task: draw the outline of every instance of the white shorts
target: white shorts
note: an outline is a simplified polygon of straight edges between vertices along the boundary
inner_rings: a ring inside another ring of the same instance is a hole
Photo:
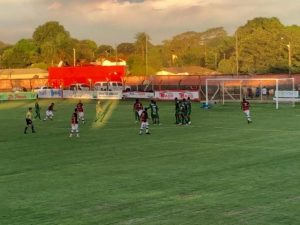
[[[144,129],[148,128],[149,125],[148,122],[141,122],[141,128],[139,129]]]
[[[78,131],[79,126],[77,125],[79,124],[71,124],[71,130],[74,131]]]
[[[243,111],[246,116],[249,117],[250,115],[250,110],[245,110]]]
[[[84,118],[84,112],[78,112],[78,117],[80,118]]]
[[[46,111],[46,116],[49,117],[53,117],[54,116],[53,111],[49,110]]]

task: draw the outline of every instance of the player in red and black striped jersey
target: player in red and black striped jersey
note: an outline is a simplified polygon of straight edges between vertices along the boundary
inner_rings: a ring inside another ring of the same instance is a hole
[[[78,119],[82,121],[83,125],[85,122],[84,113],[83,104],[80,99],[79,102],[76,106],[78,114],[79,119],[78,117]]]
[[[241,103],[241,108],[243,111],[247,119],[248,124],[252,122],[250,114],[250,104],[244,97],[243,100]]]
[[[71,126],[70,137],[74,136],[72,135],[76,133],[76,137],[79,137],[79,132],[78,117],[78,112],[76,107],[73,113],[72,112],[71,122]]]
[[[140,129],[139,134],[141,135],[143,132],[144,130],[146,134],[150,134],[149,129],[148,116],[147,109],[144,109],[141,114],[140,117],[141,126]]]
[[[54,115],[53,113],[54,109],[54,103],[51,103],[48,107],[46,113],[46,118],[45,116],[44,121],[46,121],[48,119],[52,120]]]
[[[141,102],[140,103],[139,99],[136,99],[136,100],[133,106],[133,110],[135,115],[135,120],[136,124],[140,119],[140,116],[143,110],[143,106]]]

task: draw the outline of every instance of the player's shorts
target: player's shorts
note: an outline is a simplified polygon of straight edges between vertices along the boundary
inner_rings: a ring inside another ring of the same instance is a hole
[[[243,111],[248,118],[250,114],[250,110],[245,110]]]
[[[32,124],[32,120],[30,119],[26,119],[26,125],[31,125]]]
[[[159,115],[157,114],[151,114],[151,118],[159,118]]]
[[[77,125],[79,124],[71,124],[71,130],[74,131],[78,131],[79,126]]]
[[[141,122],[141,129],[145,129],[148,128],[149,125],[148,122]]]
[[[80,118],[84,118],[84,112],[78,112],[78,117]]]
[[[47,110],[46,112],[46,116],[49,117],[53,117],[54,116],[53,111]]]

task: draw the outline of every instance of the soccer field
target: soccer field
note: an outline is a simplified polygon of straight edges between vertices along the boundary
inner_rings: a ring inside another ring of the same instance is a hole
[[[108,107],[102,122],[95,122],[96,106],[95,101],[83,101],[86,111],[87,124],[80,125],[80,138],[69,138],[70,119],[77,100],[55,100],[55,116],[53,121],[34,121],[37,133],[23,134],[26,109],[35,103],[22,101],[0,103],[0,122],[1,126],[0,145],[0,225],[104,225],[108,224],[127,225],[181,225],[185,224],[198,225],[300,225],[300,109],[298,105],[294,108],[287,104],[276,110],[274,104],[259,104],[251,103],[252,124],[247,124],[239,104],[217,105],[208,110],[201,109],[198,103],[193,103],[192,114],[192,124],[188,126],[174,125],[174,102],[158,102],[162,126],[150,126],[151,135],[138,135],[139,125],[135,123],[132,109],[133,101],[104,102]],[[40,100],[43,117],[46,108],[53,100]],[[145,106],[149,102],[142,101]]]

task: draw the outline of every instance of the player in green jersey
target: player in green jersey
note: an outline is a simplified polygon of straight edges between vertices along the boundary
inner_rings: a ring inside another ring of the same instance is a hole
[[[34,116],[35,119],[38,118],[41,120],[40,112],[41,108],[39,104],[38,100],[36,100],[35,107],[35,118]]]
[[[188,124],[191,124],[191,114],[192,106],[191,102],[190,97],[188,97],[186,102],[187,110],[187,120]]]
[[[151,101],[148,108],[150,108],[151,112],[151,117],[153,125],[154,124],[158,124],[158,125],[160,124],[159,115],[159,108],[156,103],[156,101],[152,100]]]
[[[188,124],[187,119],[187,109],[186,100],[184,99],[181,101],[179,101],[179,115],[180,121],[179,125],[186,125]]]
[[[175,124],[180,124],[180,119],[179,110],[180,112],[179,102],[177,98],[177,97],[174,99],[175,103]]]

